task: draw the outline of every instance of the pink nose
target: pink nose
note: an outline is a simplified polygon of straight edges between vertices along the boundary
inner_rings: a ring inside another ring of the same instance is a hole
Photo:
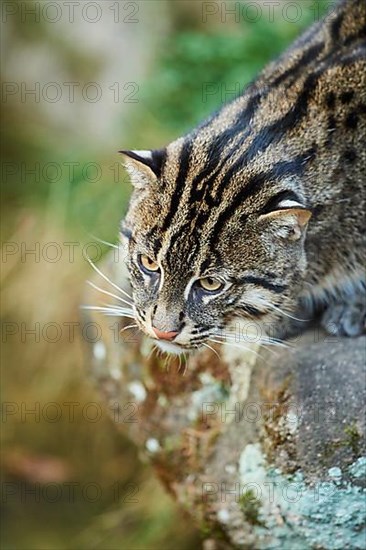
[[[154,327],[152,327],[155,334],[158,339],[165,340],[172,340],[177,336],[178,332],[171,331],[169,332],[165,332],[158,329]]]

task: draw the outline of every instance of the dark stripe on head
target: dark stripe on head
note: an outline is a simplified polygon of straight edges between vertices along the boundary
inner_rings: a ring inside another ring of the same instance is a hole
[[[193,147],[193,138],[190,138],[190,140],[183,143],[182,151],[180,156],[179,163],[179,170],[177,178],[175,184],[175,188],[173,193],[171,199],[168,212],[163,222],[161,229],[162,231],[166,231],[170,225],[178,209],[179,205],[179,200],[182,193],[189,169],[190,159]]]
[[[160,150],[154,150],[152,153],[155,164],[155,174],[157,175],[158,179],[160,179],[162,174],[163,173],[167,158],[167,154],[166,149],[162,149]]]
[[[329,109],[334,111],[336,99],[335,94],[332,90],[331,92],[327,93],[325,97],[325,101],[328,108]]]
[[[304,70],[305,67],[315,60],[324,49],[324,42],[312,46],[302,54],[302,55],[295,64],[287,69],[272,82],[271,86],[275,87],[280,85],[282,83],[289,77],[296,77],[300,71]]]
[[[294,192],[290,190],[285,190],[278,193],[274,196],[269,199],[265,205],[260,211],[260,214],[265,214],[276,210],[279,208],[279,204],[284,201],[295,201],[302,204],[301,198]]]
[[[332,23],[330,27],[330,32],[332,40],[335,42],[339,41],[340,35],[340,31],[344,18],[344,13],[340,12]]]
[[[250,127],[248,126],[245,133],[241,137],[239,141],[234,144],[232,149],[230,149],[222,159],[222,148],[227,147],[229,140],[233,141],[239,131],[243,130],[249,122],[260,102],[260,97],[258,94],[249,100],[245,109],[238,114],[236,123],[219,135],[213,140],[208,153],[208,160],[205,167],[193,180],[188,201],[190,208],[190,216],[189,214],[190,226],[196,216],[194,227],[197,239],[197,234],[210,216],[210,211],[200,211],[199,206],[206,202],[208,205],[213,202],[209,200],[208,194],[212,188],[223,167],[233,154],[233,150],[241,147],[244,142],[247,138],[250,132]],[[177,232],[170,237],[176,241],[182,234],[183,230],[180,227]],[[187,222],[183,229],[188,230]],[[207,176],[209,176],[208,181],[204,181]],[[198,185],[203,182],[205,185]]]
[[[344,41],[344,45],[347,46],[349,46],[352,42],[356,42],[360,40],[363,40],[366,36],[366,25],[365,25],[356,33],[348,36]],[[364,3],[364,0],[360,0],[363,1]]]
[[[262,287],[268,290],[272,291],[276,293],[281,293],[285,291],[287,287],[286,285],[278,284],[273,283],[262,277],[250,276],[245,276],[239,279],[240,284],[251,284]]]
[[[203,195],[203,190],[197,191],[197,185],[207,177],[210,176],[209,180],[206,187],[211,187],[221,170],[234,151],[230,150],[223,159],[222,156],[223,149],[230,143],[234,141],[235,137],[244,130],[246,130],[238,143],[233,144],[233,148],[236,150],[241,147],[250,132],[249,124],[254,114],[258,107],[262,96],[258,93],[249,98],[249,99],[244,109],[238,113],[236,120],[230,127],[214,138],[210,145],[208,153],[208,159],[205,167],[200,173],[196,175],[192,183],[191,195],[189,201],[190,204],[196,200],[200,200]]]
[[[359,121],[357,113],[353,112],[351,112],[347,115],[345,123],[346,128],[353,130],[354,130],[357,128],[358,122]]]
[[[169,248],[167,254],[166,260],[168,265],[170,269],[173,269],[176,263],[177,253],[178,252],[174,249],[176,245],[178,248],[181,242],[186,243],[189,230],[191,224],[190,219],[183,224],[179,227],[177,231],[171,235],[170,239]],[[192,249],[194,249],[198,246],[197,242],[192,240],[190,248],[192,253]]]
[[[150,243],[152,247],[155,257],[157,256],[162,246],[161,238],[160,240],[157,236],[153,237],[149,237],[151,238],[147,241],[148,243],[150,239],[150,242]]]
[[[352,90],[347,90],[349,91],[342,92],[340,95],[340,99],[343,105],[344,104],[348,104],[351,102],[355,95],[355,92]]]

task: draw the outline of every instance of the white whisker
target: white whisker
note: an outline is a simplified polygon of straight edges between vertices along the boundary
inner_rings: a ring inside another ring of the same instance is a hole
[[[119,248],[119,246],[115,244],[113,244],[107,241],[101,239],[90,233],[89,232],[89,236],[94,239],[96,240],[96,241],[111,247],[117,249]]]
[[[104,302],[100,303],[103,307],[110,308],[116,311],[126,312],[131,314],[134,315],[134,311],[130,308],[123,307],[117,304],[112,304]]]
[[[289,314],[280,308],[268,302],[266,305],[276,311],[289,318],[299,322],[307,322],[311,320],[312,319],[301,319]]]
[[[132,303],[122,298],[99,287],[92,282],[88,280],[86,282],[93,288],[96,290],[97,290],[104,294],[114,298],[122,302],[123,303],[128,305],[130,306],[134,305]]]
[[[98,311],[104,313],[108,315],[124,317],[135,319],[135,318],[131,313],[129,310],[125,310],[114,308],[103,307],[87,305],[83,305],[79,307],[85,310]]]
[[[220,361],[221,361],[221,357],[219,355],[217,351],[208,344],[203,342],[203,346],[204,346],[209,349],[217,356]]]
[[[147,357],[147,360],[148,362],[154,352],[156,352],[156,348],[157,349],[155,344],[154,344],[151,349]]]
[[[292,346],[280,340],[269,338],[263,338],[259,337],[257,341],[251,340],[247,340],[243,338],[238,338],[238,335],[224,334],[226,335],[220,334],[214,334],[215,338],[221,339],[224,341],[226,341],[239,344],[240,342],[253,343],[271,345],[287,348],[292,347]]]
[[[183,352],[184,362],[184,367],[182,376],[185,376],[188,368],[188,362],[187,357],[185,352]]]
[[[219,338],[219,342],[222,344],[233,345],[234,347],[237,343],[236,347],[240,346],[240,342],[254,343],[258,345],[260,344],[262,345],[266,344],[267,345],[276,345],[280,346],[280,343],[275,343],[269,340],[265,340],[261,339],[255,342],[250,342],[246,340],[241,340],[241,341],[236,338],[234,339],[227,339],[226,337],[218,336],[215,335],[216,338]],[[275,351],[269,348],[267,348],[269,352],[275,355],[277,355]],[[245,350],[252,351],[254,351],[249,348],[245,347],[242,348]],[[282,347],[288,347],[284,343]],[[259,353],[256,354],[260,357],[261,357]]]
[[[283,341],[275,339],[270,338],[268,339],[262,339],[261,338],[260,343],[267,345],[271,345],[281,347],[286,349],[294,347],[292,345]]]
[[[132,299],[132,298],[127,292],[122,289],[108,278],[92,261],[88,256],[85,256],[87,260],[91,266],[99,275],[116,289],[130,299]]]
[[[132,319],[134,317],[127,316],[129,315],[122,314],[119,312],[110,312],[112,313],[107,312],[106,314],[105,312],[105,316],[120,317],[127,317]]]
[[[236,344],[231,342],[216,340],[215,340],[211,338],[208,340],[211,342],[229,346],[238,348],[239,349],[253,353],[257,356],[263,359],[263,358],[259,353],[252,349],[242,345]]]
[[[166,358],[165,363],[166,372],[170,372],[170,365],[173,357],[172,354],[168,354]]]
[[[122,329],[121,328],[120,334],[121,334],[125,331],[129,329],[136,328],[138,328],[138,325],[136,324],[132,324],[127,326]]]

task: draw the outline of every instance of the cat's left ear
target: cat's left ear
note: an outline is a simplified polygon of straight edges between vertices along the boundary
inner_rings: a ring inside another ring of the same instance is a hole
[[[142,189],[151,184],[157,182],[160,177],[165,157],[165,149],[160,150],[123,150],[119,151],[124,157],[124,165],[130,176],[132,185],[136,188]]]
[[[273,211],[259,216],[258,220],[262,222],[268,222],[273,230],[274,230],[277,236],[293,241],[299,240],[305,232],[309,220],[312,214],[310,210],[299,208],[289,208],[287,209],[282,209]]]

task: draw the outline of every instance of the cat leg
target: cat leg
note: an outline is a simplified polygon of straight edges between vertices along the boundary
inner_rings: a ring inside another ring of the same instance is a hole
[[[321,323],[324,329],[330,334],[337,336],[343,336],[356,337],[366,332],[366,289],[361,287],[354,290],[352,294],[335,300],[329,303],[323,314]]]

